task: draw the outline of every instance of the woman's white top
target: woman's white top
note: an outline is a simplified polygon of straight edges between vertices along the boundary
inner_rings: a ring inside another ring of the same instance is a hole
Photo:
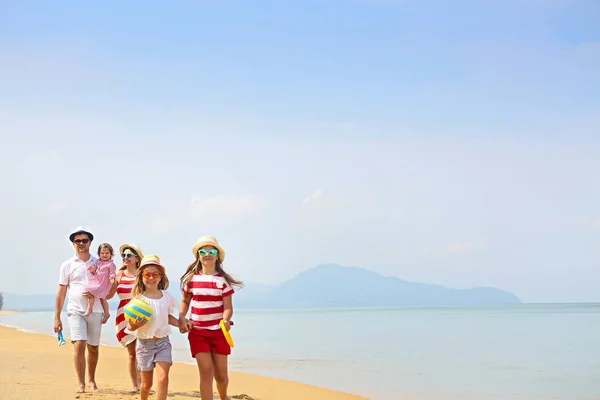
[[[149,298],[141,294],[137,295],[148,303],[152,310],[152,316],[148,322],[136,330],[132,332],[137,338],[144,339],[151,339],[155,337],[161,338],[171,334],[171,329],[169,323],[169,315],[173,314],[177,305],[174,297],[165,290],[161,290],[163,296],[159,299],[155,299]]]

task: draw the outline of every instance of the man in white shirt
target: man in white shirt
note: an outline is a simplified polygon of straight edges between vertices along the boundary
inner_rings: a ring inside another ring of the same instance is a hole
[[[95,299],[92,313],[84,318],[83,314],[87,308],[87,296],[91,296],[86,290],[89,274],[87,268],[98,259],[90,254],[90,248],[94,235],[83,227],[80,227],[70,234],[69,238],[75,248],[75,255],[67,260],[60,267],[59,284],[56,296],[55,309],[54,331],[57,333],[63,330],[61,315],[68,289],[67,309],[68,323],[70,329],[71,341],[74,345],[74,361],[78,382],[77,393],[84,393],[86,387],[84,378],[86,369],[86,356],[85,351],[87,346],[87,359],[88,379],[90,390],[98,390],[95,380],[95,373],[99,355],[99,346],[103,312],[102,306],[99,299]]]

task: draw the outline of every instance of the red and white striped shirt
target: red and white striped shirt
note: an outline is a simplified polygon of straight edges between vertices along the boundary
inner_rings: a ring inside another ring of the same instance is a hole
[[[132,289],[134,287],[136,278],[127,276],[124,271],[123,271],[116,291],[120,299],[115,320],[116,334],[117,339],[123,347],[125,347],[137,338],[126,331],[127,323],[124,316],[124,307],[130,302]]]
[[[223,317],[224,307],[223,298],[231,295],[235,292],[232,287],[221,274],[209,275],[205,275],[199,272],[194,274],[192,278],[183,290],[184,294],[192,293],[190,305],[191,306],[190,319],[194,324],[194,329],[201,329],[216,330],[220,329],[219,322]]]

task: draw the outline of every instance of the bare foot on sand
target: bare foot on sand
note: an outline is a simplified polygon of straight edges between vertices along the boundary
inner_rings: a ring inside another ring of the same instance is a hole
[[[85,393],[85,385],[83,384],[84,385],[79,385],[75,391],[75,393]]]
[[[97,391],[98,389],[98,388],[95,382],[89,382],[89,386],[92,391]]]
[[[139,393],[140,389],[136,387],[135,387],[128,392],[134,394],[136,393]]]

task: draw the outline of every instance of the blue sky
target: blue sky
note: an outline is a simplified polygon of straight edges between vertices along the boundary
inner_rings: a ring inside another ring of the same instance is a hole
[[[492,285],[512,291],[527,301],[600,301],[597,290],[600,230],[600,113],[600,5],[594,1],[457,1],[450,3],[384,0],[327,0],[295,2],[105,2],[93,5],[74,2],[16,2],[0,5],[0,134],[6,144],[0,150],[3,174],[1,218],[8,227],[2,234],[6,272],[18,266],[29,282],[8,276],[0,284],[0,291],[54,292],[59,264],[72,253],[65,237],[74,225],[89,225],[100,239],[116,244],[129,240],[163,257],[177,279],[191,260],[190,248],[198,236],[213,232],[228,249],[228,269],[247,281],[276,283],[318,263],[329,262],[365,267],[387,275],[457,287]]]

